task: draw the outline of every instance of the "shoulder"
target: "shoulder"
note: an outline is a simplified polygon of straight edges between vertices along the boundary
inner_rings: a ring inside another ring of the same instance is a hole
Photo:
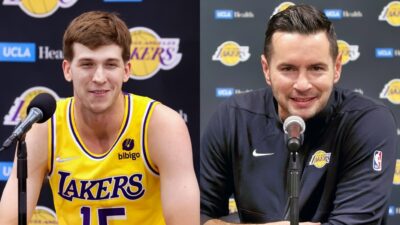
[[[386,105],[376,99],[369,97],[353,91],[339,88],[335,88],[335,96],[338,108],[340,113],[362,112],[366,112],[372,110],[381,110],[385,111],[390,112],[390,111]]]
[[[379,101],[358,93],[343,89],[341,90],[335,90],[335,93],[340,95],[337,107],[337,116],[339,117],[344,128],[350,128],[348,130],[354,139],[361,138],[367,140],[383,140],[391,137],[395,140],[396,136],[397,123],[393,113],[386,105]]]

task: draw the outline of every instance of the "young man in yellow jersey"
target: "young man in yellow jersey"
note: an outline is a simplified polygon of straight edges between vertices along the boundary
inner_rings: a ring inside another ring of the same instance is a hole
[[[28,156],[27,205],[28,221],[37,202],[43,180],[48,176],[52,190],[59,225],[84,225],[95,224],[102,225],[137,224],[144,225],[175,224],[190,225],[199,223],[199,192],[192,161],[191,143],[186,125],[177,112],[149,98],[122,92],[122,84],[128,80],[131,67],[129,60],[130,56],[131,37],[128,29],[124,22],[113,13],[95,11],[82,14],[72,21],[65,32],[63,42],[64,60],[62,64],[65,79],[73,84],[73,97],[59,101],[54,116],[45,123],[34,125],[26,137]],[[4,190],[0,206],[0,225],[17,224],[18,220],[17,186],[18,186],[15,166]]]

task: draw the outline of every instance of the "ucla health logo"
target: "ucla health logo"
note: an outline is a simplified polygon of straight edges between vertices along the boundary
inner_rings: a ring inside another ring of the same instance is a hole
[[[214,18],[216,19],[229,20],[234,19],[234,12],[233,10],[225,9],[219,9],[215,10],[214,14]]]
[[[345,18],[359,18],[363,17],[363,16],[362,12],[358,10],[354,11],[350,11],[341,9],[324,9],[324,13],[329,19],[334,20],[339,20]]]
[[[68,8],[75,4],[78,0],[3,0],[3,5],[8,6],[19,6],[21,9],[23,11],[28,15],[35,18],[42,18],[47,17],[53,14],[59,7],[64,8]]]
[[[216,88],[216,97],[221,98],[226,98],[231,96],[234,95],[235,91],[235,89],[234,88],[222,87],[218,87],[220,88]]]
[[[249,48],[248,46],[241,46],[237,43],[233,41],[226,41],[219,46],[216,51],[212,57],[213,62],[214,61],[219,61],[223,64],[227,66],[234,66],[241,62],[247,61],[250,57]]]
[[[228,9],[216,9],[214,12],[214,19],[217,20],[228,20],[239,19],[243,19],[254,18],[255,16],[253,12],[251,11],[245,11],[239,12],[241,11],[235,11]]]
[[[36,60],[36,44],[34,43],[29,43],[7,42],[0,42],[0,62],[35,62]]]
[[[342,40],[338,40],[337,42],[339,51],[342,55],[342,65],[344,65],[348,63],[350,61],[354,61],[358,59],[360,55],[359,48],[359,46],[357,45],[351,45],[347,43],[348,42]]]
[[[13,162],[10,162],[0,161],[0,181],[4,181],[8,180],[8,178],[10,175],[12,170]]]
[[[387,83],[381,92],[379,97],[383,99],[388,99],[391,103],[396,104],[400,104],[400,79],[393,79]]]
[[[400,1],[392,1],[385,6],[382,11],[378,18],[379,21],[385,21],[392,26],[396,27],[400,26]]]
[[[56,100],[59,99],[58,95],[52,90],[46,87],[36,86],[38,87],[33,87],[27,90],[14,100],[14,104],[13,105],[10,109],[8,113],[4,118],[3,125],[17,125],[20,121],[26,117],[27,112],[27,108],[32,100],[37,95],[41,93],[47,93],[53,96]]]
[[[139,80],[142,80],[150,78],[156,74],[160,69],[165,70],[171,70],[181,62],[182,54],[178,52],[179,50],[180,38],[160,38],[157,33],[150,29],[145,27],[136,27],[130,29],[132,39],[131,52],[131,78]]]

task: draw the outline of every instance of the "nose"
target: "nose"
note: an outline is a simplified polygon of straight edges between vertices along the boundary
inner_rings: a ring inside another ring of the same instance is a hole
[[[95,71],[92,78],[92,81],[96,83],[104,83],[106,81],[106,77],[103,69],[101,66],[98,66]]]
[[[294,89],[298,90],[299,91],[305,91],[309,90],[312,86],[306,73],[305,72],[301,72],[298,76],[298,77],[294,84]]]

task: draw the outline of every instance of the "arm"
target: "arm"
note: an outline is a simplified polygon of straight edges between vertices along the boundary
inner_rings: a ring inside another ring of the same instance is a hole
[[[168,225],[177,225],[198,224],[200,220],[199,215],[199,190],[194,170],[190,137],[185,123],[178,113],[163,105],[159,104],[156,107],[150,120],[148,138],[149,148],[150,154],[160,173],[161,187],[161,193],[163,212],[165,220]]]
[[[393,179],[395,165],[397,144],[396,128],[396,123],[391,113],[385,107],[381,107],[366,112],[354,121],[345,132],[347,134],[340,151],[338,181],[336,187],[335,198],[333,201],[333,209],[330,214],[327,224],[380,224],[383,216],[385,215]],[[375,151],[380,151],[382,154],[381,170],[378,165],[374,170],[374,159]]]
[[[42,124],[35,124],[26,136],[27,156],[28,171],[27,188],[27,219],[29,222],[34,209],[37,203],[45,174],[47,170],[47,152],[48,148],[47,139],[47,122]],[[12,171],[3,192],[0,204],[0,224],[5,225],[14,225],[18,224],[18,184],[16,162],[18,157],[15,157]]]

